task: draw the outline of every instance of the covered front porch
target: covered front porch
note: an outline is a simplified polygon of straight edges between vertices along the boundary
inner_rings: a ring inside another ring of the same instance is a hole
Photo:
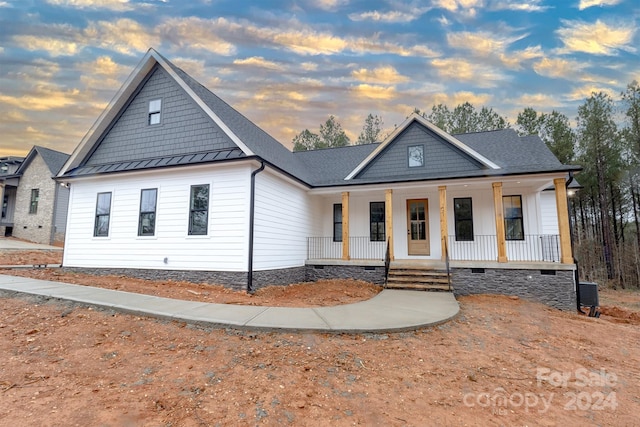
[[[485,178],[474,180],[462,180],[445,185],[431,182],[406,183],[385,187],[379,185],[366,188],[353,188],[337,193],[317,191],[322,213],[318,219],[322,233],[307,238],[307,263],[322,260],[339,260],[349,264],[355,264],[364,260],[393,261],[451,262],[496,263],[547,263],[574,264],[571,250],[565,181],[565,177],[548,176],[514,177],[498,181]]]

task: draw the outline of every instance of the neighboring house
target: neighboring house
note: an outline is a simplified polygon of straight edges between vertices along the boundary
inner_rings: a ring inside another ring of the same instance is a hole
[[[41,244],[55,245],[61,245],[64,241],[69,193],[69,189],[65,186],[59,184],[53,179],[68,159],[70,155],[39,146],[34,146],[15,171],[10,180],[5,181],[4,193],[3,220],[6,220],[5,229],[11,228],[9,234],[15,237]]]
[[[415,113],[381,143],[293,153],[154,50],[149,51],[56,177],[71,188],[63,266],[153,277],[178,278],[216,282],[242,289],[312,280],[322,277],[356,277],[384,284],[388,260],[391,270],[444,268],[450,260],[454,290],[459,294],[493,292],[531,297],[563,309],[575,308],[575,285],[565,182],[580,167],[561,165],[538,137],[520,138],[512,129],[451,136]]]
[[[2,210],[0,218],[0,235],[5,236],[11,236],[13,229],[13,220],[15,207],[17,187],[19,180],[19,176],[15,175],[17,170],[24,160],[24,157],[9,156],[0,158],[0,191],[2,194]]]

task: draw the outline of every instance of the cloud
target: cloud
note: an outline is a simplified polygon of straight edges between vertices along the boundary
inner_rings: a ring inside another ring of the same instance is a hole
[[[205,60],[200,60],[189,58],[179,57],[170,59],[172,63],[180,68],[184,71],[191,76],[195,78],[200,78],[206,75]]]
[[[476,106],[479,105],[486,105],[493,97],[489,94],[478,94],[466,91],[460,91],[452,94],[448,93],[437,93],[432,96],[432,105],[443,104],[452,107],[468,102]]]
[[[495,37],[493,33],[485,32],[478,32],[474,33],[470,32],[455,32],[447,35],[447,42],[451,47],[475,52],[478,56],[484,56],[505,51],[510,44],[522,37],[513,38],[503,37],[501,38]]]
[[[83,31],[83,37],[86,43],[90,45],[97,46],[127,55],[135,55],[141,52],[146,52],[149,47],[160,45],[160,37],[138,22],[130,19],[123,18],[115,21],[103,21],[91,22],[87,28]]]
[[[395,88],[390,86],[389,87],[385,86],[364,84],[361,84],[354,87],[353,90],[356,95],[374,99],[380,99],[389,100],[395,98],[396,96]]]
[[[573,89],[571,92],[565,95],[565,98],[571,101],[580,101],[584,100],[589,97],[594,93],[602,92],[614,98],[618,95],[618,92],[613,90],[609,88],[599,86],[591,85],[586,85]]]
[[[594,6],[598,6],[602,7],[607,6],[613,6],[618,4],[622,2],[624,0],[580,0],[578,7],[580,11]]]
[[[314,7],[329,11],[335,11],[340,7],[347,4],[349,0],[313,0],[308,3]]]
[[[541,12],[546,10],[550,8],[550,6],[544,6],[540,4],[544,1],[542,0],[532,0],[521,2],[509,1],[502,0],[494,2],[490,5],[490,10],[507,10],[529,12]]]
[[[499,57],[503,64],[507,67],[513,69],[522,69],[522,63],[538,58],[543,57],[544,55],[540,46],[533,46],[527,48],[523,50],[500,54]]]
[[[596,55],[615,55],[617,50],[623,50],[635,53],[636,49],[631,45],[636,30],[634,25],[618,23],[610,26],[600,20],[592,24],[581,21],[573,21],[563,20],[564,27],[555,31],[557,33],[564,44],[564,48],[559,49],[559,53],[583,52]]]
[[[130,69],[114,62],[112,58],[108,56],[100,56],[93,61],[85,62],[77,64],[76,68],[80,71],[80,80],[86,89],[93,90],[102,90],[106,91],[110,89],[120,87],[124,78],[130,71]]]
[[[431,65],[435,68],[440,77],[449,80],[455,80],[459,81],[470,82],[479,87],[495,87],[498,81],[506,79],[506,76],[501,73],[495,68],[481,64],[473,63],[461,58],[449,58],[445,59],[435,59],[431,61]]]
[[[400,74],[393,66],[384,66],[370,70],[363,68],[352,71],[352,76],[356,79],[366,83],[371,83],[394,84],[409,81],[409,78]]]
[[[586,64],[581,62],[560,58],[544,58],[534,64],[533,68],[536,73],[543,76],[553,78],[560,78],[570,80],[575,79],[582,71]]]
[[[53,79],[60,71],[60,67],[58,63],[40,58],[35,58],[30,64],[22,66],[19,71],[10,74],[13,78],[14,74],[16,78],[22,80],[32,83],[38,82],[47,83]]]
[[[237,59],[233,61],[233,65],[241,65],[255,67],[264,68],[272,70],[280,71],[285,70],[283,66],[272,61],[266,60],[265,58],[257,56],[258,57],[251,57],[243,59]]]
[[[453,13],[458,13],[464,16],[469,17],[474,17],[477,13],[477,8],[482,7],[485,1],[481,0],[434,0],[433,5],[434,7],[441,8]]]
[[[130,11],[134,9],[134,5],[128,0],[46,0],[47,3],[56,6],[63,6],[81,9],[104,9],[116,11]]]
[[[14,40],[24,49],[33,51],[38,50],[46,51],[51,57],[64,56],[71,56],[76,54],[81,50],[81,46],[77,42],[71,41],[67,41],[50,37],[44,37],[29,35],[19,35],[14,37]]]
[[[419,7],[411,4],[395,3],[396,10],[391,10],[382,12],[377,10],[360,12],[361,13],[353,13],[348,16],[353,21],[369,21],[387,23],[408,23],[420,18],[423,15],[431,9],[428,7]]]
[[[450,46],[457,49],[468,51],[474,56],[480,58],[495,58],[508,68],[517,69],[523,68],[520,63],[543,56],[543,54],[540,46],[535,46],[529,47],[523,50],[509,52],[507,48],[512,44],[528,35],[507,36],[509,35],[497,36],[493,33],[481,31],[476,33],[468,32],[461,32],[451,33],[447,35],[447,41]]]
[[[300,55],[335,55],[347,52],[362,54],[394,54],[402,56],[434,57],[440,55],[426,46],[420,45],[405,45],[391,41],[381,40],[379,33],[369,37],[341,37],[326,31],[318,31],[308,26],[300,24],[296,21],[289,21],[277,27],[259,27],[248,21],[233,21],[222,17],[214,20],[199,20],[210,31],[214,31],[218,34],[224,34],[227,39],[242,40],[244,44],[251,43],[261,46],[270,45],[283,48]],[[184,30],[192,31],[194,27],[190,26]],[[199,18],[189,18],[193,20]]]
[[[305,71],[314,71],[318,69],[318,64],[311,62],[304,62],[300,64],[300,67]]]
[[[368,21],[390,23],[410,22],[419,18],[421,16],[415,14],[397,11],[389,11],[385,12],[373,11],[366,11],[368,12],[355,13],[349,14],[349,19],[353,21]]]
[[[0,102],[27,111],[45,111],[62,108],[75,104],[80,93],[79,89],[61,90],[51,86],[37,85],[30,91],[21,96],[16,97],[7,95],[0,94]]]
[[[157,28],[160,35],[162,33],[162,38],[177,50],[191,49],[202,50],[212,53],[224,56],[230,56],[236,54],[236,46],[223,38],[218,34],[224,34],[225,25],[221,25],[221,20],[208,20],[196,17],[187,17],[185,18],[172,18],[167,20]]]
[[[438,22],[444,27],[451,25],[451,22],[443,15],[442,14],[440,18],[436,18],[437,22]]]
[[[508,99],[504,102],[510,103],[519,107],[519,108],[528,107],[532,107],[543,108],[547,109],[555,107],[559,107],[562,105],[559,101],[557,97],[548,94],[542,93],[536,93],[532,94],[524,94],[517,98],[513,99]]]

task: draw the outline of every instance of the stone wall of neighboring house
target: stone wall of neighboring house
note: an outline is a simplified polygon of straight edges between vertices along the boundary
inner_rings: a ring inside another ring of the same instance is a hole
[[[17,191],[13,233],[14,237],[42,244],[51,244],[52,234],[52,222],[54,206],[56,183],[51,177],[51,172],[40,155],[36,155],[27,167],[20,179]],[[36,213],[30,213],[31,195],[32,189],[39,189],[39,198]]]

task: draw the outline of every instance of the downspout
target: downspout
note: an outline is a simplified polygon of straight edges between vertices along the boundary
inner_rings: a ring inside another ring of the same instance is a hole
[[[264,161],[261,161],[261,165],[257,170],[252,171],[251,176],[250,204],[249,233],[248,265],[247,288],[248,293],[253,293],[253,270],[254,228],[255,206],[255,179],[256,175],[265,169],[265,165]]]
[[[55,232],[56,232],[55,228],[57,212],[57,206],[59,194],[59,183],[56,181],[54,181],[55,188],[54,193],[53,213],[51,220],[51,226],[49,240],[49,245],[53,245],[55,238]]]
[[[581,310],[580,298],[579,271],[578,261],[575,255],[574,244],[573,227],[571,213],[569,208],[568,214],[570,234],[570,242],[573,259],[575,267],[574,278],[576,289],[576,306],[577,310],[580,314],[584,314]],[[569,178],[564,185],[567,190],[567,206],[571,206],[570,203],[571,203],[568,195],[568,191],[569,185],[573,182],[574,178],[573,171],[569,171]]]

